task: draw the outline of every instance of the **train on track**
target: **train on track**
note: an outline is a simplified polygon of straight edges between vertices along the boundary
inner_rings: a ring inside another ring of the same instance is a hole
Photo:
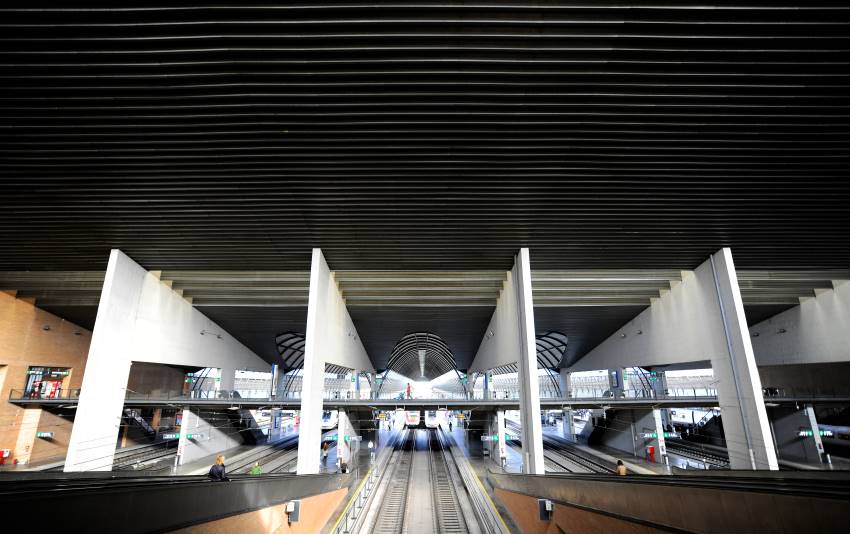
[[[337,427],[338,421],[338,412],[335,410],[331,411],[323,411],[322,420],[322,424],[321,428],[324,430],[329,430]]]

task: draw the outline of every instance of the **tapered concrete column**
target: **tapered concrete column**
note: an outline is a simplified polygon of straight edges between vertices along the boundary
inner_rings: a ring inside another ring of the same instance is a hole
[[[498,459],[498,463],[501,467],[504,464],[502,459],[507,457],[505,430],[505,415],[504,410],[498,410],[496,413],[496,428],[498,439],[498,445],[497,449]]]
[[[520,409],[522,428],[522,445],[524,472],[528,474],[545,474],[544,464],[538,376],[537,372],[536,339],[532,293],[530,260],[528,248],[522,248],[517,255],[512,272],[517,305],[520,338],[519,355],[519,375]]]
[[[351,443],[345,440],[345,436],[351,437],[355,435],[346,411],[339,410],[338,415],[337,436],[338,434],[337,449],[337,458],[342,462],[351,465]]]
[[[613,394],[615,398],[620,398],[625,395],[626,387],[626,369],[621,367],[616,367],[618,368],[608,369],[609,389]]]
[[[656,463],[663,463],[664,461],[663,457],[667,455],[664,431],[664,426],[662,420],[661,411],[658,409],[653,409],[653,418],[655,425],[655,432],[657,436],[656,441],[656,454],[655,459]]]
[[[559,369],[559,377],[560,381],[561,397],[566,399],[571,397],[571,373],[567,369],[561,368],[563,369]]]
[[[572,410],[568,408],[564,408],[562,411],[562,435],[564,438],[574,442],[576,441],[576,437],[575,426],[573,419],[573,415]]]
[[[718,401],[722,411],[723,425],[732,469],[763,469],[778,470],[778,462],[772,440],[758,372],[749,334],[736,272],[730,249],[724,248],[710,258],[726,343],[727,356],[711,360],[715,377],[719,378],[717,385]]]
[[[823,461],[824,448],[822,439],[814,410],[812,405],[806,405],[805,410],[809,423],[809,429],[811,430],[813,439],[818,453],[819,461]]]
[[[668,390],[666,373],[663,371],[654,371],[655,375],[654,376],[655,380],[652,384],[653,390],[656,398],[663,398],[667,396]]]
[[[492,376],[490,371],[485,371],[483,375],[483,399],[486,400],[492,399],[491,388],[492,390],[491,380],[492,382]]]
[[[313,249],[305,340],[302,383],[301,414],[297,467],[297,474],[317,474],[320,468],[321,426],[323,399],[325,364],[330,363],[353,369],[375,371],[355,328],[338,287],[320,249]]]

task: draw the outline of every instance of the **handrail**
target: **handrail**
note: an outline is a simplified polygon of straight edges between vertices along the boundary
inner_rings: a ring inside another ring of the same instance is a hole
[[[372,494],[372,492],[377,486],[377,482],[384,474],[387,462],[382,459],[377,459],[370,467],[366,475],[361,483],[354,492],[345,508],[336,521],[330,532],[334,534],[342,534],[350,532],[350,528],[356,526],[360,513],[364,510],[366,505]],[[391,455],[401,433],[394,433],[391,440],[386,444],[381,456],[386,456],[387,450]]]

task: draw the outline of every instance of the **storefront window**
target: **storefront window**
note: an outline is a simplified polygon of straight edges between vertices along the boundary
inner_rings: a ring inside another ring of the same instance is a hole
[[[70,374],[70,370],[66,368],[30,367],[27,372],[27,379],[25,389],[25,396],[29,398],[60,398],[62,393],[63,384],[66,377]]]

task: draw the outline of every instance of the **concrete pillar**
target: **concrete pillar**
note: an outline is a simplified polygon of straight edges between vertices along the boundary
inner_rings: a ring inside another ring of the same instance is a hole
[[[324,354],[316,350],[320,343],[320,327],[319,322],[323,320],[322,292],[328,290],[324,287],[323,278],[329,275],[329,269],[320,250],[315,248],[312,255],[304,354],[301,397],[299,441],[297,461],[297,474],[318,474],[320,469],[323,399],[325,364]]]
[[[664,463],[664,457],[667,453],[666,448],[666,444],[664,434],[664,427],[662,419],[661,410],[657,409],[653,409],[653,417],[655,425],[655,432],[657,436],[655,440],[656,452],[655,459],[656,463]]]
[[[576,441],[576,437],[575,426],[573,419],[573,414],[571,408],[564,408],[562,411],[562,435],[564,438],[574,442]]]
[[[736,272],[730,249],[725,248],[710,257],[726,344],[726,356],[712,360],[712,366],[717,383],[718,402],[721,408],[723,426],[732,469],[761,469],[778,470],[778,462],[772,440],[761,388],[761,384],[748,329]]]
[[[667,379],[665,371],[652,371],[650,374],[651,383],[655,397],[658,398],[663,398],[667,396],[668,389],[667,386]]]
[[[483,374],[483,399],[488,400],[492,399],[491,390],[491,372],[486,370]]]
[[[357,370],[353,370],[352,395],[352,399],[360,399],[360,372]]]
[[[348,312],[336,281],[327,264],[320,249],[313,249],[311,268],[302,378],[301,413],[297,466],[298,475],[319,473],[325,364],[330,363],[352,369],[373,371],[374,369]]]
[[[542,430],[540,415],[539,385],[537,372],[536,339],[532,293],[530,258],[528,248],[522,248],[517,255],[512,273],[516,297],[519,325],[519,374],[520,408],[522,431],[522,445],[524,472],[528,474],[545,474],[543,451]]]
[[[823,462],[824,449],[821,435],[820,434],[819,426],[817,422],[814,410],[812,405],[806,405],[805,410],[809,424],[809,428],[812,433],[812,435],[818,454],[819,461]]]
[[[620,398],[625,395],[626,387],[626,369],[621,367],[616,367],[618,368],[608,369],[609,389],[613,394],[615,398]]]
[[[235,390],[235,368],[231,367],[223,367],[219,369],[219,376],[220,380],[218,386],[218,390],[231,393]]]
[[[118,249],[111,251],[106,271],[79,399],[64,468],[66,472],[111,470],[132,361],[177,365],[195,368],[233,366],[267,370],[268,364],[205,316],[155,275],[147,271]],[[204,332],[215,332],[214,336]]]
[[[350,439],[354,434],[347,412],[340,410],[338,412],[338,420],[337,433],[338,437],[337,446],[337,457],[340,462],[351,465],[351,446],[350,441],[346,441],[345,438],[347,435]]]
[[[561,397],[566,399],[571,397],[571,374],[566,368],[560,368],[559,371],[560,385],[561,393]]]
[[[497,455],[497,462],[501,467],[503,464],[503,458],[507,457],[505,430],[505,414],[504,410],[498,410],[496,413],[496,430],[498,438]]]

